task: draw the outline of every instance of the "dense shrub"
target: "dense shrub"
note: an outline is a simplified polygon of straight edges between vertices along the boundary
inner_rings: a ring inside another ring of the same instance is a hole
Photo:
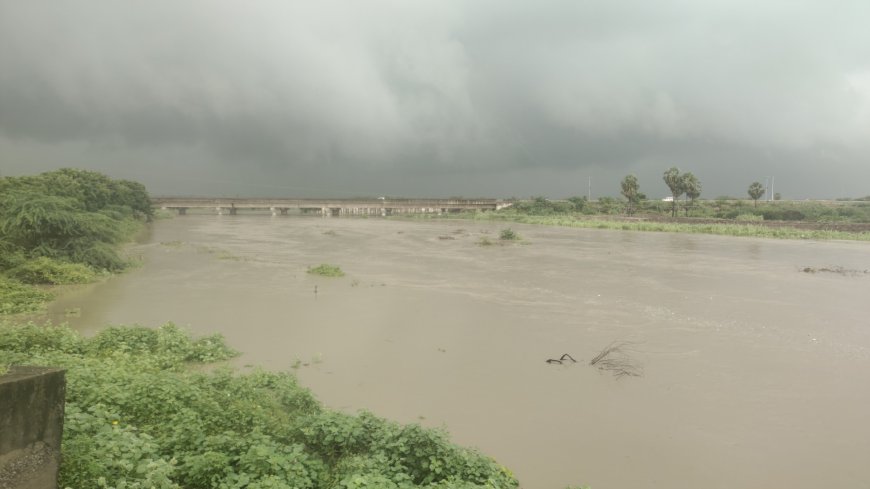
[[[46,257],[39,257],[23,263],[9,271],[8,275],[23,282],[31,284],[78,284],[91,282],[97,277],[93,269],[83,264],[64,262]]]
[[[444,432],[413,425],[398,425],[365,412],[355,416],[326,410],[290,374],[255,371],[243,375],[226,368],[211,369],[191,368],[191,362],[226,360],[234,354],[217,335],[195,340],[170,323],[155,330],[139,327],[110,327],[89,340],[64,327],[16,326],[0,324],[0,365],[13,363],[51,365],[67,368],[67,401],[61,473],[61,487],[193,489],[220,488],[403,488],[516,488],[517,482],[509,472],[488,458],[450,443]]]
[[[33,284],[66,284],[91,282],[101,271],[118,272],[129,266],[128,261],[122,258],[117,251],[119,244],[130,238],[139,227],[142,219],[150,219],[152,213],[150,200],[144,187],[138,183],[112,179],[99,173],[70,169],[65,169],[34,176],[0,178],[0,276],[12,277],[22,282]],[[31,290],[17,286],[15,295],[6,295],[1,298],[0,314],[32,311],[42,306]]]
[[[18,281],[0,276],[0,314],[16,314],[34,312],[39,311],[53,296],[49,293]]]

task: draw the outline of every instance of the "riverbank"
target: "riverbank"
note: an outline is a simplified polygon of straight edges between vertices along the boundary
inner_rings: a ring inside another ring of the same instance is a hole
[[[120,254],[121,245],[131,240],[153,216],[149,198],[144,186],[135,182],[116,180],[95,172],[71,169],[65,169],[33,176],[0,178],[0,315],[39,313],[53,296],[52,286],[90,283],[130,268],[134,262]]]
[[[399,218],[416,219],[468,219],[478,221],[512,222],[526,224],[580,228],[636,231],[705,234],[728,236],[783,239],[870,241],[870,223],[830,223],[808,222],[770,221],[757,220],[747,221],[701,218],[668,218],[660,216],[641,216],[633,217],[602,215],[568,214],[550,215],[530,215],[507,211],[453,214],[438,216],[422,214]]]
[[[324,408],[291,374],[257,370],[243,374],[221,367],[202,369],[237,355],[218,334],[196,339],[169,323],[154,329],[139,327],[108,327],[89,339],[66,327],[0,324],[0,365],[50,365],[68,370],[60,487],[158,487],[163,489],[229,487],[289,489],[321,487],[407,489],[422,487],[515,489],[518,483],[510,472],[490,458],[451,443],[445,431],[391,422],[365,412],[351,415]]]

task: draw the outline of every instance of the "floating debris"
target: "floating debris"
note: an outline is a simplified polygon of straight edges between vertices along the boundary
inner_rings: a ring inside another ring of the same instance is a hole
[[[868,274],[870,274],[870,270],[847,269],[839,266],[832,267],[805,267],[800,270],[800,272],[813,274],[820,273],[831,273],[843,275],[854,276]]]
[[[626,342],[613,342],[596,355],[589,364],[596,367],[602,371],[608,371],[618,378],[629,376],[636,377],[642,375],[642,367],[628,357],[623,348],[631,343]]]
[[[565,353],[558,359],[548,359],[547,358],[546,363],[551,364],[562,364],[567,361],[569,361],[573,363],[577,363],[575,359],[569,354]]]

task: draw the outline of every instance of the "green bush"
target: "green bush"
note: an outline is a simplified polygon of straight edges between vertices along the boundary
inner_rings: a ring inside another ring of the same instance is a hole
[[[150,219],[152,215],[150,200],[144,187],[138,183],[112,179],[98,173],[71,169],[65,169],[34,176],[1,178],[0,184],[0,271],[8,271],[22,267],[27,260],[40,257],[87,266],[95,270],[119,271],[130,265],[119,256],[116,249],[119,244],[128,239],[140,228],[142,219]],[[86,274],[82,269],[59,270],[60,266],[47,261],[21,268],[15,275],[26,281],[40,283],[80,283]]]
[[[511,473],[487,457],[450,443],[445,433],[412,425],[398,425],[365,412],[355,416],[326,410],[289,374],[260,371],[240,374],[226,368],[203,369],[190,362],[222,360],[234,354],[218,335],[195,340],[170,323],[155,330],[138,327],[112,327],[88,339],[65,327],[0,324],[0,365],[15,364],[50,365],[67,368],[67,395],[60,481],[62,487],[191,489],[222,488],[403,488],[514,488],[518,485]]]
[[[0,276],[0,314],[14,314],[35,312],[40,310],[44,307],[46,302],[52,299],[53,295],[30,285],[24,284],[15,280]]]
[[[510,228],[505,228],[500,231],[499,239],[508,241],[519,240],[520,236]]]
[[[39,257],[21,264],[8,272],[10,276],[26,283],[33,284],[79,284],[92,282],[96,277],[96,273],[88,266],[76,263],[63,262],[47,257]]]

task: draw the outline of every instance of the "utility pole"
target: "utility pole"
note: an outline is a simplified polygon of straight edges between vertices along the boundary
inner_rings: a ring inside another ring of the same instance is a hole
[[[592,200],[591,187],[591,176],[589,176],[588,179],[588,191],[587,200],[590,201]]]
[[[774,199],[774,192],[773,194],[774,186],[774,178],[772,175],[770,178],[770,187],[769,200],[772,202]]]

